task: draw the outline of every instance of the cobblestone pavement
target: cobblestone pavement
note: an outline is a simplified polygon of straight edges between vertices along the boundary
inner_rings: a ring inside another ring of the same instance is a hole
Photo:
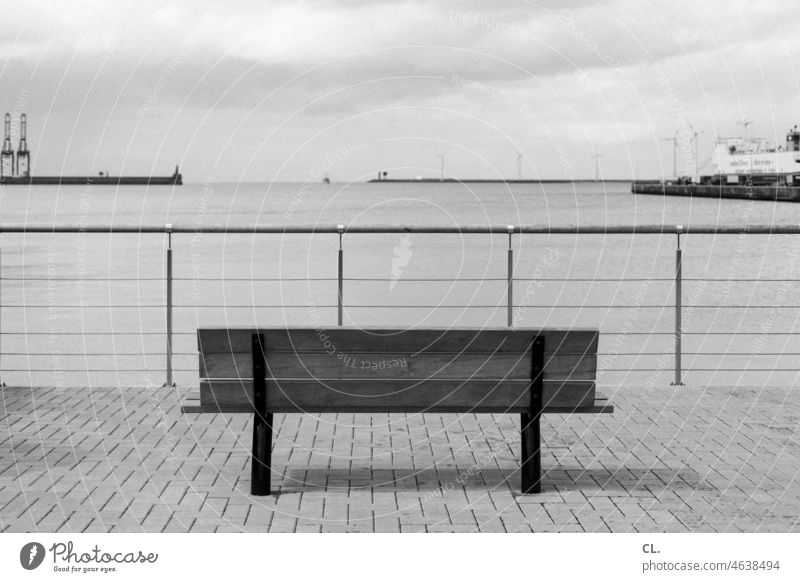
[[[465,532],[800,531],[800,436],[800,394],[787,388],[684,388],[600,390],[617,406],[614,415],[547,415],[542,425],[545,486],[541,495],[519,496],[519,418],[511,415],[276,415],[273,486],[281,491],[276,497],[250,497],[249,453],[252,418],[248,415],[181,415],[179,400],[184,390],[161,388],[54,389],[4,388],[0,410],[0,531],[90,532],[125,531],[176,532],[251,531],[292,532]]]

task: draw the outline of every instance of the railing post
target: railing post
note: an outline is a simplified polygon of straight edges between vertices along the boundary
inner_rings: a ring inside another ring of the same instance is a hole
[[[173,378],[173,368],[172,337],[173,329],[172,318],[173,314],[172,295],[172,256],[173,252],[172,247],[172,225],[167,223],[166,228],[168,239],[166,274],[166,381],[165,386],[170,387],[175,386]]]
[[[338,326],[343,326],[343,255],[342,238],[344,230],[344,225],[340,223],[337,227],[339,238],[338,263]]]
[[[0,248],[0,338],[2,338],[2,297],[1,293],[2,285],[2,269],[1,252]],[[1,361],[2,357],[2,353],[1,340],[0,343],[0,387],[5,387],[6,385],[4,381],[2,381],[2,366]]]
[[[681,359],[682,351],[682,312],[682,260],[681,237],[684,227],[681,225],[676,225],[676,231],[677,239],[675,277],[675,378],[672,385],[679,386],[684,385],[682,381]]]
[[[508,225],[508,247],[507,286],[507,322],[508,327],[513,327],[513,260],[512,237],[514,230],[514,225]]]

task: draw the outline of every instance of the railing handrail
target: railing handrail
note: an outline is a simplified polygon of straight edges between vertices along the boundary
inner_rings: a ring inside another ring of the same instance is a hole
[[[346,225],[343,232],[347,234],[401,234],[405,233],[432,234],[665,234],[752,234],[756,235],[785,234],[800,234],[800,225],[751,225],[717,226],[649,225],[590,225],[572,226],[516,225],[472,225],[456,226],[434,225]],[[315,225],[269,225],[208,227],[177,226],[131,225],[101,225],[97,226],[0,224],[0,233],[37,233],[164,234],[168,232],[175,234],[340,234],[340,225],[335,224]]]

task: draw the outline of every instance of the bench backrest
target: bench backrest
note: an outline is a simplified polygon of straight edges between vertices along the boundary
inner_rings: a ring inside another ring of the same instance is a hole
[[[231,411],[240,411],[253,405],[253,334],[261,334],[266,364],[267,408],[270,412],[526,412],[530,411],[532,376],[532,345],[535,337],[544,337],[543,410],[591,406],[594,402],[598,330],[514,329],[378,329],[336,328],[332,329],[288,328],[233,329],[198,329],[198,343],[201,385],[201,404]]]

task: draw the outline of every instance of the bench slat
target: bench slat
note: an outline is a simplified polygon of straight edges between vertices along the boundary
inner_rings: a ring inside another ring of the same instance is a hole
[[[471,380],[467,382],[434,380],[417,381],[387,380],[382,381],[350,379],[323,383],[317,381],[296,379],[292,380],[267,380],[267,411],[272,412],[324,412],[328,411],[353,412],[416,412],[423,411],[494,412],[499,413],[526,412],[530,410],[530,381],[498,381]],[[252,408],[253,388],[250,380],[215,380],[200,382],[202,404],[222,407],[241,406]],[[544,407],[589,407],[595,401],[594,381],[570,381],[544,380]]]
[[[333,347],[337,353],[393,352],[398,353],[436,352],[453,353],[467,352],[474,353],[524,353],[529,351],[533,337],[538,334],[545,335],[545,356],[553,353],[596,354],[599,334],[597,330],[576,329],[564,330],[540,330],[524,328],[513,329],[503,328],[478,330],[453,328],[404,330],[380,328],[346,328],[317,329],[309,328],[266,328],[252,329],[204,328],[198,330],[198,348],[201,353],[250,353],[252,333],[264,334],[267,352],[310,352],[327,353]]]
[[[183,413],[252,413],[253,411],[249,404],[235,404],[229,405],[213,404],[202,405],[199,393],[194,393],[187,396],[184,400],[181,407]],[[614,412],[614,406],[608,403],[606,398],[597,396],[591,406],[577,408],[570,406],[563,407],[551,406],[545,408],[543,412],[548,413],[566,414],[570,413],[609,414]],[[436,413],[463,413],[463,410],[450,410],[445,409],[437,409]],[[319,410],[314,413],[323,413],[327,412],[335,413],[339,410]],[[287,412],[297,412],[295,409]],[[378,413],[382,411],[371,411]]]
[[[278,378],[355,379],[505,379],[530,380],[532,371],[531,357],[527,354],[495,354],[389,353],[346,353],[340,358],[336,354],[316,353],[273,353],[267,348],[266,359],[268,376]],[[252,378],[252,353],[205,353],[200,359],[200,378]],[[544,357],[548,377],[581,380],[591,380],[595,378],[597,364],[595,355],[570,354],[565,355],[559,354]]]

